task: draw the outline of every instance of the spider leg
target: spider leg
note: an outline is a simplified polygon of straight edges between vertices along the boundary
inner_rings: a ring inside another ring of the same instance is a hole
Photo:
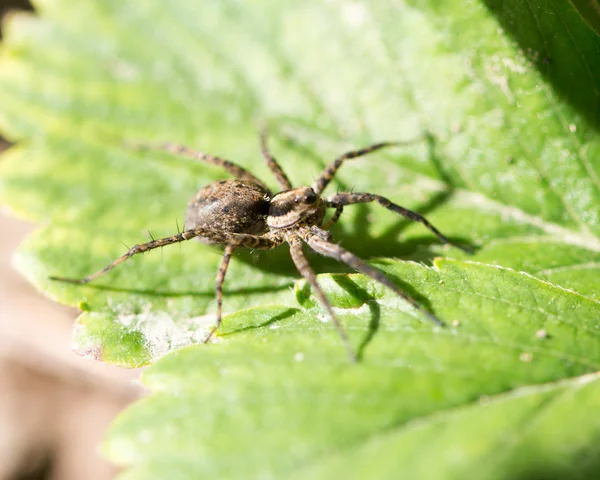
[[[327,310],[345,346],[352,363],[357,361],[357,356],[350,343],[347,335],[334,312],[332,307],[317,281],[316,276],[304,254],[302,240],[295,236],[288,239],[290,246],[290,253],[296,267],[300,273],[309,283],[323,307]]]
[[[230,244],[235,247],[239,247],[264,250],[265,249],[272,249],[277,247],[283,243],[284,239],[280,232],[272,231],[262,235],[245,234],[237,233],[225,233],[213,231],[210,231],[211,234],[203,235],[219,243]]]
[[[261,181],[247,170],[232,162],[222,158],[194,150],[186,146],[168,142],[163,144],[129,143],[132,147],[143,150],[162,150],[174,154],[187,156],[222,168],[233,176],[242,180],[250,181],[262,186],[270,192],[267,186]]]
[[[278,183],[282,190],[288,190],[292,189],[292,185],[289,179],[275,158],[270,154],[267,143],[267,134],[265,130],[263,130],[260,135],[260,140],[261,150],[263,157],[264,157],[269,168],[275,176]]]
[[[323,225],[323,229],[327,229],[334,225],[339,219],[343,211],[343,206],[341,205],[331,205],[326,201],[327,208],[328,207],[335,208],[336,210],[330,219],[326,221]]]
[[[106,273],[133,256],[153,249],[180,242],[193,238],[201,234],[203,232],[196,232],[196,230],[188,230],[178,234],[141,244],[137,244],[132,247],[125,253],[110,263],[102,269],[83,278],[77,279],[53,276],[50,277],[51,280],[55,280],[78,284],[86,284]]]
[[[217,312],[217,319],[213,328],[203,342],[207,343],[219,327],[222,321],[222,300],[223,294],[222,289],[225,277],[229,264],[231,258],[235,250],[236,246],[228,243],[225,248],[224,254],[216,278],[216,290]]]
[[[416,221],[421,223],[432,232],[433,232],[442,243],[447,243],[468,253],[472,253],[470,249],[450,240],[444,235],[423,216],[415,212],[398,205],[392,202],[386,198],[378,195],[367,193],[357,193],[341,192],[327,198],[325,201],[326,205],[331,208],[336,208],[336,215],[344,206],[352,204],[376,202],[385,208],[411,220]],[[334,218],[339,217],[334,214]]]
[[[318,253],[339,260],[359,272],[368,276],[389,288],[413,306],[417,310],[423,313],[430,320],[437,325],[444,326],[444,323],[436,316],[425,308],[396,285],[382,272],[368,264],[357,256],[338,245],[324,240],[318,236],[309,232],[303,237],[310,247]]]
[[[182,232],[175,235],[155,240],[141,244],[137,244],[132,247],[125,253],[110,263],[102,269],[83,278],[79,279],[51,276],[50,279],[77,284],[86,284],[106,273],[133,256],[137,254],[168,245],[188,240],[195,237],[200,236],[207,237],[218,243],[232,244],[235,246],[259,249],[271,249],[281,244],[282,240],[276,236],[267,234],[263,236],[246,234],[240,234],[216,231],[200,227]]]
[[[334,177],[337,171],[346,160],[352,159],[363,156],[380,149],[392,146],[407,145],[414,143],[422,138],[405,142],[384,142],[378,143],[356,150],[344,153],[338,157],[324,169],[312,185],[312,189],[318,194],[320,194]]]

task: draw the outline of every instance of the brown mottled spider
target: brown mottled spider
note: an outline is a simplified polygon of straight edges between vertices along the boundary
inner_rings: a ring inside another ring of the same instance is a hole
[[[383,142],[343,154],[326,167],[312,185],[293,188],[290,181],[268,149],[264,133],[260,138],[262,153],[269,167],[283,190],[274,195],[265,184],[245,169],[224,159],[171,143],[145,147],[161,149],[176,154],[182,154],[221,167],[237,179],[214,182],[199,190],[189,203],[186,212],[186,225],[192,227],[175,235],[136,245],[102,269],[82,279],[50,277],[55,280],[79,284],[85,284],[99,277],[134,255],[167,245],[195,238],[207,243],[225,244],[224,255],[216,277],[217,320],[215,325],[204,341],[206,343],[220,326],[222,318],[222,287],[231,256],[237,248],[272,249],[285,242],[289,243],[291,256],[299,272],[310,284],[335,325],[352,361],[356,361],[357,357],[342,326],[336,316],[303,252],[303,243],[322,255],[334,258],[388,287],[436,324],[442,326],[443,322],[402,290],[380,271],[331,241],[331,235],[326,229],[338,220],[345,206],[360,203],[376,202],[385,208],[424,225],[442,241],[462,249],[466,248],[452,242],[419,214],[400,206],[381,196],[369,193],[339,192],[324,199],[320,196],[345,160],[356,158],[386,147],[402,144],[398,142]],[[323,225],[327,207],[336,209],[331,218]]]

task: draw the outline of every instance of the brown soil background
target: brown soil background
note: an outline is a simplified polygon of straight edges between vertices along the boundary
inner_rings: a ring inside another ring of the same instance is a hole
[[[135,380],[139,372],[120,369],[81,358],[71,352],[71,331],[77,311],[59,305],[45,298],[11,267],[11,258],[18,245],[35,226],[10,217],[7,211],[0,210],[0,480],[50,479],[55,480],[101,480],[113,478],[117,470],[100,457],[98,446],[110,422],[126,405],[142,394],[142,390]],[[0,1],[0,16],[11,10],[32,8],[24,0]],[[0,138],[0,152],[10,146]]]

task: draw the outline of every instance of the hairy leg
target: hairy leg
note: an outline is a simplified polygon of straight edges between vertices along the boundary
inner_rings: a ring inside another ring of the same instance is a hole
[[[318,178],[313,182],[312,187],[317,194],[320,194],[334,177],[337,171],[346,160],[357,158],[387,147],[394,146],[409,145],[421,140],[423,139],[421,137],[414,140],[403,142],[381,142],[356,150],[344,153],[338,157],[322,171]]]
[[[309,283],[312,287],[315,294],[324,308],[328,311],[329,315],[338,331],[341,338],[345,346],[351,361],[356,362],[357,357],[350,343],[346,333],[340,323],[323,291],[317,281],[316,276],[304,254],[302,240],[298,237],[293,237],[288,240],[290,247],[290,253],[296,267],[301,274]]]
[[[228,244],[225,248],[224,254],[216,278],[216,289],[217,311],[217,317],[215,325],[206,338],[204,339],[204,343],[207,343],[220,326],[222,321],[222,289],[225,277],[229,264],[231,258],[236,248],[234,245]]]
[[[331,243],[311,233],[305,235],[305,240],[312,249],[321,254],[339,260],[357,271],[368,276],[389,288],[406,301],[429,318],[435,325],[444,326],[443,322],[436,316],[427,310],[414,299],[407,294],[390,280],[384,273],[368,264],[364,261],[355,255],[336,244]]]
[[[76,279],[63,277],[51,276],[50,279],[55,280],[78,284],[86,284],[106,273],[133,256],[154,249],[175,243],[185,241],[198,236],[206,237],[218,243],[230,244],[236,247],[242,247],[258,249],[271,249],[281,244],[283,240],[275,234],[267,234],[263,236],[244,234],[226,233],[203,228],[197,228],[184,231],[175,235],[155,240],[142,244],[135,245],[124,254],[119,257],[100,270],[81,279]]]
[[[398,205],[392,202],[386,198],[378,195],[367,193],[357,193],[341,192],[327,198],[325,202],[328,207],[332,208],[336,208],[336,214],[339,210],[340,214],[343,206],[354,204],[376,202],[385,208],[399,214],[408,219],[422,223],[427,228],[436,235],[441,242],[450,244],[470,254],[471,250],[466,247],[451,241],[444,235],[425,218],[421,215],[415,212]],[[337,219],[336,215],[333,217]]]
[[[332,217],[323,224],[323,228],[327,229],[334,225],[338,221],[340,217],[343,212],[343,206],[341,205],[333,205],[329,203],[326,200],[326,203],[327,207],[334,208],[336,209]]]
[[[267,143],[267,134],[265,130],[263,130],[260,135],[261,152],[266,161],[267,165],[274,175],[279,185],[282,190],[288,190],[292,189],[292,185],[289,179],[275,158],[270,154]]]
[[[132,143],[129,145],[137,149],[150,150],[163,150],[174,154],[187,156],[222,168],[233,176],[242,180],[251,181],[260,185],[269,191],[266,185],[259,179],[242,167],[230,161],[208,154],[195,150],[183,145],[168,142],[161,144]]]

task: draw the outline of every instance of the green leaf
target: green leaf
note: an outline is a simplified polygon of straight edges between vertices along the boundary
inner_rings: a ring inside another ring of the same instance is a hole
[[[570,478],[598,475],[593,458],[599,424],[582,420],[585,410],[594,412],[597,378],[585,376],[600,366],[600,137],[597,131],[600,100],[600,45],[592,11],[568,2],[394,2],[160,1],[139,2],[38,0],[39,17],[12,16],[0,59],[0,130],[19,145],[3,155],[0,165],[0,202],[20,216],[43,224],[19,249],[15,265],[40,290],[58,301],[82,309],[75,333],[76,350],[85,355],[129,366],[147,364],[176,349],[149,369],[143,379],[154,394],[123,414],[109,435],[104,449],[113,461],[131,467],[125,478],[268,477],[331,477],[332,473],[355,477],[498,478],[545,475],[548,465]],[[226,279],[223,328],[212,345],[198,345],[214,320],[214,277],[220,261],[220,250],[194,241],[135,257],[86,287],[50,281],[49,275],[82,277],[104,266],[132,244],[172,234],[181,226],[186,203],[198,188],[226,176],[217,168],[157,151],[143,152],[129,146],[133,142],[177,141],[235,161],[275,185],[258,151],[257,132],[263,123],[270,124],[273,151],[295,184],[309,184],[331,159],[349,149],[386,139],[417,141],[343,165],[333,188],[377,193],[421,213],[452,239],[477,246],[473,256],[439,244],[430,232],[376,206],[349,206],[332,233],[346,248],[369,260],[449,325],[442,329],[427,324],[409,305],[377,283],[316,256],[309,258],[361,357],[359,365],[349,365],[337,333],[293,267],[285,248],[268,253],[237,253]]]
[[[360,276],[323,279],[326,287],[341,290],[349,283],[373,298],[361,307],[340,305],[335,291],[331,292],[354,340],[363,337],[366,329],[375,330],[360,365],[348,366],[335,333],[313,315],[290,309],[260,308],[229,317],[223,343],[205,348],[188,348],[168,356],[145,372],[143,381],[155,394],[125,412],[112,428],[105,449],[110,458],[124,465],[137,465],[130,478],[164,478],[172,469],[183,471],[181,478],[203,477],[256,478],[267,472],[273,477],[330,478],[332,473],[351,478],[464,478],[476,471],[478,478],[516,478],[526,467],[537,471],[557,448],[561,456],[552,462],[567,464],[584,455],[586,441],[600,432],[600,421],[587,421],[580,408],[593,412],[598,403],[598,382],[576,402],[583,378],[556,385],[549,384],[510,393],[511,401],[493,395],[516,388],[597,370],[600,363],[598,303],[526,275],[502,268],[452,260],[438,260],[434,268],[381,264],[389,274],[406,278],[437,304],[454,295],[436,288],[441,282],[464,292],[460,303],[444,308],[444,318],[464,318],[458,328],[437,330],[416,320],[399,324],[392,320],[400,302],[387,291],[375,287]],[[547,405],[563,392],[571,403],[554,411]],[[522,465],[523,449],[536,455],[536,463]],[[555,424],[558,429],[551,442],[544,430]],[[559,433],[575,439],[561,447]],[[498,292],[511,292],[510,300],[498,296]],[[543,327],[548,336],[535,335]],[[462,406],[463,413],[452,411]]]

